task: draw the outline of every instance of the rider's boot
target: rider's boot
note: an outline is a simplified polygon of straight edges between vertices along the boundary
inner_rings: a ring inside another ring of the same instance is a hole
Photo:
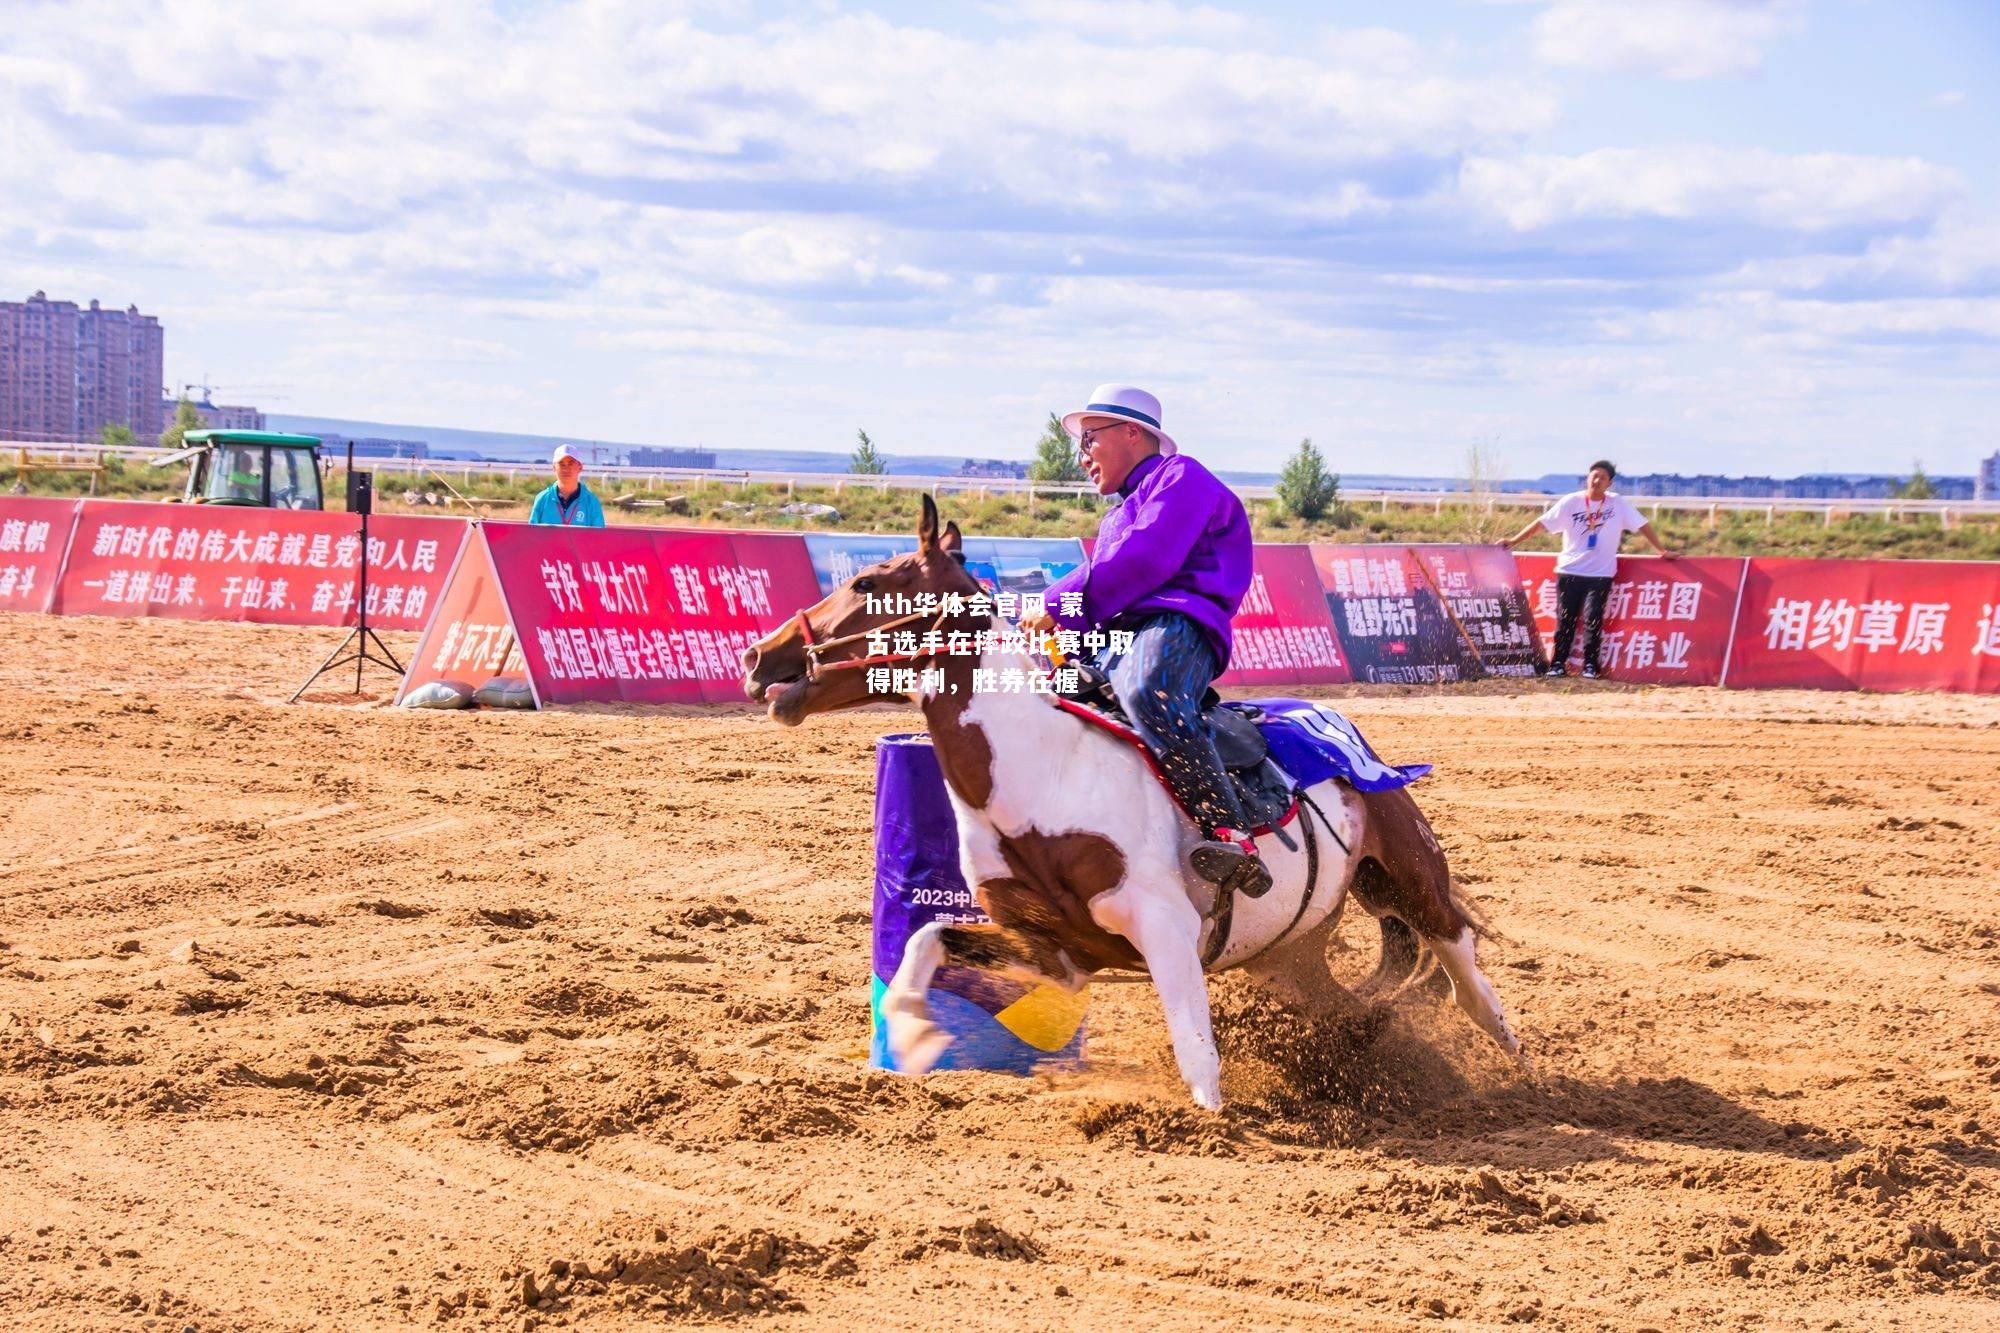
[[[1262,897],[1272,886],[1272,877],[1248,835],[1230,828],[1217,828],[1211,838],[1198,843],[1190,852],[1189,862],[1199,876],[1222,889],[1239,893],[1251,898]]]

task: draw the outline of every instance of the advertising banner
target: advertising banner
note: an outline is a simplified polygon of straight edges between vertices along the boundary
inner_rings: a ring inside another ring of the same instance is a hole
[[[964,545],[967,569],[990,591],[1039,596],[1055,581],[1084,561],[1083,545],[1075,538],[966,538]]]
[[[1739,557],[1662,560],[1656,557],[1621,557],[1606,604],[1599,666],[1612,678],[1639,683],[1713,685],[1721,682],[1746,561]],[[1546,652],[1552,650],[1558,604],[1553,553],[1533,553],[1514,556]],[[1580,626],[1571,650],[1570,668],[1581,669],[1584,638]]]
[[[336,626],[355,624],[360,542],[358,517],[347,513],[138,502],[84,501],[53,608],[61,613]],[[370,518],[370,578],[367,596],[370,623],[378,629],[417,629],[424,625],[467,528],[463,520],[384,515]]]
[[[0,611],[46,612],[50,609],[80,505],[78,500],[28,497],[0,496]]]
[[[1257,544],[1252,583],[1232,624],[1234,648],[1231,665],[1216,682],[1220,686],[1245,686],[1346,683],[1352,679],[1340,648],[1309,549],[1305,545]]]
[[[1037,595],[1083,560],[1083,544],[1075,538],[967,538],[963,541],[967,567],[990,591]],[[869,566],[918,549],[914,534],[853,534],[816,533],[803,536],[822,597]]]
[[[1985,693],[2000,692],[2000,562],[1872,561],[1761,558],[1749,561],[1724,685],[1740,688],[1788,687],[1893,691],[1933,689]]]
[[[484,524],[473,524],[408,665],[396,697],[397,704],[416,687],[440,680],[454,681],[475,688],[498,676],[526,677],[534,687],[483,533]]]
[[[1532,676],[1540,656],[1534,640],[1532,619],[1525,594],[1520,589],[1512,552],[1495,544],[1454,544],[1408,546],[1427,589],[1442,602],[1459,636],[1480,671],[1489,676]]]
[[[1511,554],[1498,546],[1472,545],[1312,545],[1309,549],[1353,679],[1371,683],[1436,683],[1490,676],[1532,676],[1536,652],[1528,610]]]
[[[586,529],[485,522],[420,644],[402,693],[433,679],[452,679],[476,686],[495,675],[527,673],[540,704],[600,701],[663,703],[739,700],[742,650],[818,598],[810,560],[797,536],[628,527]]]
[[[862,569],[890,558],[916,550],[918,542],[914,534],[872,534],[812,533],[802,537],[816,578],[820,598],[830,594],[835,587],[850,580]]]

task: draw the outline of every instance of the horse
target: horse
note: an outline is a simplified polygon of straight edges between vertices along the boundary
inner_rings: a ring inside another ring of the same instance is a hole
[[[946,963],[1076,990],[1107,969],[1146,972],[1157,992],[1180,1075],[1196,1105],[1214,1112],[1222,1107],[1220,1059],[1208,1007],[1207,972],[1240,968],[1271,998],[1309,1012],[1329,1013],[1346,995],[1330,972],[1326,953],[1349,894],[1382,923],[1385,950],[1377,978],[1406,978],[1426,949],[1472,1022],[1512,1057],[1525,1060],[1495,991],[1477,965],[1475,924],[1453,891],[1445,854],[1407,789],[1366,792],[1332,779],[1306,790],[1300,818],[1321,818],[1333,843],[1311,859],[1287,839],[1260,840],[1274,884],[1261,898],[1233,902],[1225,948],[1205,959],[1204,943],[1218,943],[1219,890],[1188,869],[1185,856],[1201,834],[1155,776],[1149,756],[1034,692],[972,689],[975,670],[1036,672],[1032,657],[977,638],[1000,623],[952,608],[984,590],[964,565],[962,535],[925,495],[917,528],[918,549],[870,566],[745,650],[743,688],[781,726],[872,703],[916,701],[923,712],[954,811],[963,872],[990,924],[929,923],[914,934],[880,1004],[889,1048],[907,1073],[931,1069],[952,1039],[929,1019],[924,996],[935,971]],[[928,665],[916,694],[890,692],[895,676],[865,668]],[[925,648],[883,654],[889,632],[921,621]],[[896,616],[905,604],[943,609]]]

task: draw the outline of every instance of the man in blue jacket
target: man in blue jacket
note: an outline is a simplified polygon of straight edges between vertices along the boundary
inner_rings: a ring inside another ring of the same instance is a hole
[[[564,444],[556,448],[551,459],[556,481],[537,495],[529,517],[530,523],[537,524],[603,528],[606,524],[600,500],[580,481],[584,463],[571,446]]]
[[[1203,879],[1255,896],[1270,888],[1271,878],[1245,828],[1246,821],[1200,705],[1208,686],[1230,663],[1232,620],[1253,576],[1251,527],[1240,499],[1162,430],[1158,398],[1128,385],[1098,387],[1085,408],[1064,417],[1063,425],[1079,439],[1083,465],[1100,493],[1121,498],[1103,517],[1092,556],[1046,589],[1046,613],[1028,629],[1127,630],[1134,636],[1130,651],[1106,655],[1100,662],[1128,718],[1157,754],[1175,796],[1201,826],[1204,837],[1189,859]]]

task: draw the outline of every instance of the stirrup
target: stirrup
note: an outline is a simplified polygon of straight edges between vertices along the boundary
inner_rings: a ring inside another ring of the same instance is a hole
[[[1246,858],[1240,863],[1226,888],[1253,899],[1262,898],[1274,885],[1273,877],[1261,857],[1253,856]]]
[[[1272,876],[1248,838],[1231,830],[1221,828],[1214,839],[1197,844],[1189,853],[1189,862],[1197,874],[1224,893],[1236,892],[1252,898],[1259,898],[1273,886]]]
[[[1106,673],[1093,662],[1071,659],[1066,665],[1073,667],[1077,673],[1077,689],[1072,697],[1081,702],[1094,704],[1113,712],[1122,712],[1116,694]]]

